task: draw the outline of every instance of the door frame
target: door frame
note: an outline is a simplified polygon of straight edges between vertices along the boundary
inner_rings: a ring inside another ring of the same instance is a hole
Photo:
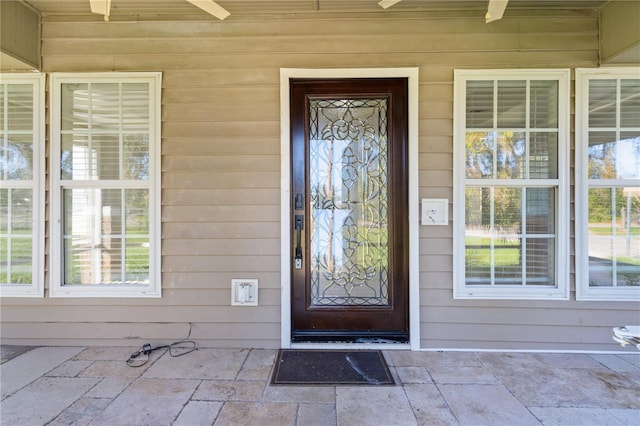
[[[408,78],[408,171],[409,185],[408,192],[409,204],[408,208],[409,220],[409,317],[410,349],[417,351],[420,347],[419,286],[419,244],[418,169],[418,92],[419,88],[417,67],[406,68],[314,69],[280,68],[281,178],[281,347],[285,348],[310,346],[328,348],[337,348],[346,346],[350,348],[374,348],[379,345],[343,343],[303,343],[291,344],[291,280],[289,271],[291,267],[291,227],[290,216],[291,184],[290,99],[289,80],[297,78],[338,78],[342,79],[355,78]],[[379,344],[381,349],[407,349],[407,344]]]

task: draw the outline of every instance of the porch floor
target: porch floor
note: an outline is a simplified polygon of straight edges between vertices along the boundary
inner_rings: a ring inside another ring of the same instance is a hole
[[[121,347],[22,347],[2,346],[0,425],[112,425],[135,424],[172,425],[393,425],[437,424],[442,425],[522,425],[535,424],[556,425],[638,425],[640,421],[640,351],[618,354],[582,354],[483,352],[430,352],[384,351],[397,386],[271,386],[270,378],[277,351],[261,349],[202,349],[174,358],[166,349],[152,352],[148,363],[138,368],[129,367],[124,361],[139,348]]]

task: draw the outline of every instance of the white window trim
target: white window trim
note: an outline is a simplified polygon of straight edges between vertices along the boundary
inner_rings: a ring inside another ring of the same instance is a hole
[[[32,285],[0,285],[0,297],[44,297],[44,247],[45,243],[44,234],[45,226],[44,222],[45,210],[45,181],[44,177],[45,169],[45,75],[38,73],[23,73],[19,74],[0,74],[3,83],[33,84],[33,140],[34,144],[33,159],[33,171],[32,184],[33,194],[32,275]]]
[[[587,140],[589,128],[588,121],[588,84],[591,79],[609,79],[640,78],[640,67],[613,67],[607,68],[583,69],[579,68],[575,70],[576,120],[576,141],[575,145],[576,159],[576,264],[576,299],[582,301],[640,301],[640,287],[589,287],[588,239],[587,237],[588,229],[588,150],[583,142]],[[635,184],[640,185],[639,179]]]
[[[50,297],[135,297],[156,298],[161,296],[161,160],[161,86],[162,72],[115,72],[113,73],[54,73],[50,75],[51,149],[51,212]],[[144,82],[150,84],[150,127],[149,142],[150,148],[149,203],[150,243],[149,252],[150,260],[149,285],[140,286],[120,285],[62,285],[63,264],[62,247],[62,210],[60,168],[61,127],[61,84],[66,83],[90,83],[88,82],[112,83],[135,82]]]
[[[500,69],[496,70],[454,70],[454,107],[453,152],[454,156],[453,235],[454,254],[453,261],[453,299],[521,299],[544,300],[568,300],[570,292],[569,277],[569,169],[570,77],[570,69]],[[545,79],[558,81],[558,161],[557,227],[556,250],[555,256],[557,279],[557,287],[516,286],[484,287],[467,286],[465,282],[465,172],[464,141],[466,130],[466,80],[481,80],[541,80]]]

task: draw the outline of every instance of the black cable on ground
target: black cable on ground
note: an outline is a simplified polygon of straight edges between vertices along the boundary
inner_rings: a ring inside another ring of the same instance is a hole
[[[192,327],[192,323],[189,323],[189,331],[187,337],[182,340],[176,341],[170,344],[153,347],[148,343],[144,344],[141,349],[130,355],[126,362],[129,367],[140,367],[146,364],[149,360],[151,352],[168,348],[170,356],[177,357],[190,353],[197,349],[195,341],[189,339],[191,335]]]

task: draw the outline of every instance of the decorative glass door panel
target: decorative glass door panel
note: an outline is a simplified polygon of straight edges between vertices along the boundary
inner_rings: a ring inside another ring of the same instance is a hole
[[[364,79],[360,80],[295,80],[291,82],[292,162],[292,270],[292,341],[351,341],[363,339],[391,339],[395,341],[408,341],[408,272],[407,181],[406,170],[407,156],[406,79]]]
[[[310,188],[310,252],[311,306],[389,306],[388,281],[389,264],[387,209],[387,129],[386,125],[387,99],[344,99],[310,100],[309,182]]]

